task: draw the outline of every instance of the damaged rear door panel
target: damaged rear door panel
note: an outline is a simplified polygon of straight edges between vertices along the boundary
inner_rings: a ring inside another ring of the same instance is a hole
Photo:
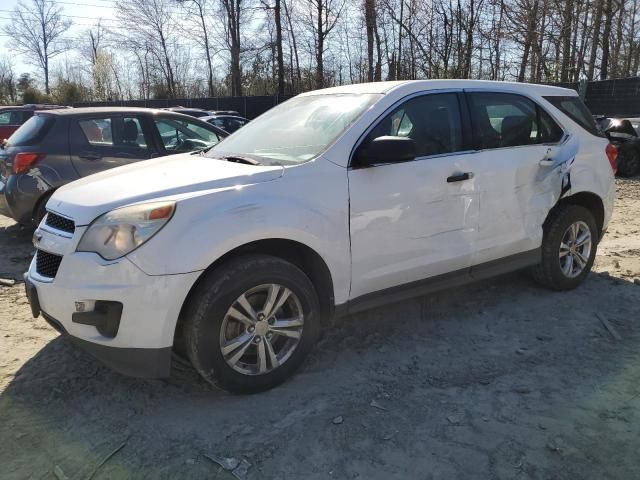
[[[476,136],[477,153],[473,156],[480,201],[480,217],[474,265],[539,248],[542,242],[543,224],[549,211],[570,188],[570,172],[578,147],[578,139],[562,129],[552,117],[531,100],[520,95],[486,92],[467,92],[468,102]]]

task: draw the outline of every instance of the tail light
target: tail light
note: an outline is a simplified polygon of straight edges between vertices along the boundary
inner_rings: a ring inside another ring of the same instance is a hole
[[[46,155],[39,153],[34,153],[20,152],[15,155],[13,163],[13,173],[18,174],[23,173],[27,171],[38,161],[42,159]]]
[[[615,175],[617,168],[618,148],[614,145],[610,143],[606,146],[606,147],[605,151],[610,164]]]

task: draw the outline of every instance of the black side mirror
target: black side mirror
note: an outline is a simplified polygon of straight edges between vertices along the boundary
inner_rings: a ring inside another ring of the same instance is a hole
[[[412,139],[407,137],[387,136],[380,136],[368,143],[361,145],[355,157],[357,164],[361,166],[385,163],[393,163],[410,161],[416,158],[417,154],[417,147],[416,142]]]

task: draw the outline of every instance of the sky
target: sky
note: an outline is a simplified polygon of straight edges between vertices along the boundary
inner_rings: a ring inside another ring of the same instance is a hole
[[[113,25],[114,19],[114,0],[59,0],[55,1],[63,8],[63,14],[73,21],[73,25],[68,32],[69,37],[77,37],[89,28],[94,25],[101,19],[101,23],[106,26]],[[0,54],[11,53],[11,40],[1,31],[1,27],[8,23],[11,13],[19,2],[18,0],[0,0]],[[30,72],[37,73],[37,68],[26,63],[24,59],[20,55],[12,56],[14,63],[15,69],[18,74],[25,72]],[[31,0],[22,0],[22,3],[29,4]]]

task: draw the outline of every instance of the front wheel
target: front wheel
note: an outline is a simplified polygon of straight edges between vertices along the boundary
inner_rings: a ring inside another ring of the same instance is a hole
[[[205,380],[235,393],[253,393],[270,389],[286,380],[302,363],[314,344],[319,324],[319,311],[317,295],[309,278],[296,266],[279,258],[263,255],[251,255],[236,259],[209,273],[200,283],[191,298],[185,313],[185,334],[187,354],[195,368]]]
[[[555,208],[545,223],[542,247],[542,256],[541,263],[533,268],[534,279],[543,285],[556,290],[567,290],[575,288],[582,283],[591,270],[595,258],[598,239],[598,231],[594,217],[589,210],[581,206],[566,204]]]

